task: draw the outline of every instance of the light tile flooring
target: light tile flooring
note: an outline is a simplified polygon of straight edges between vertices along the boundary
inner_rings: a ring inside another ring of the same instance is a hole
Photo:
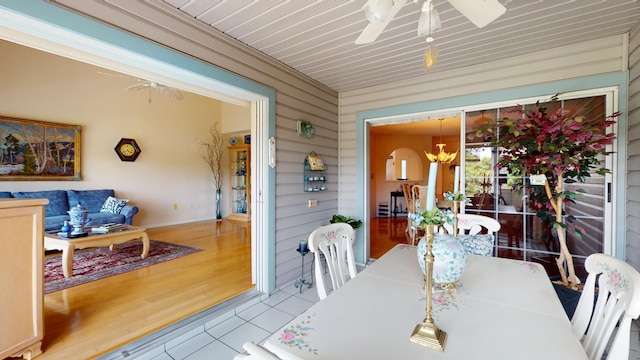
[[[302,292],[292,284],[276,292],[266,299],[261,301],[257,299],[250,301],[234,310],[229,311],[184,334],[173,339],[141,356],[134,358],[144,360],[231,360],[238,352],[243,352],[242,343],[249,341],[262,344],[269,336],[319,300],[315,287],[309,288],[303,287]],[[640,360],[640,321],[636,320],[632,326],[629,360]]]
[[[261,301],[257,299],[219,316],[194,329],[159,346],[136,359],[171,360],[231,360],[238,352],[243,352],[242,343],[249,341],[262,344],[271,335],[319,300],[315,286],[308,288],[304,285],[302,292],[292,284],[276,292],[266,299]]]

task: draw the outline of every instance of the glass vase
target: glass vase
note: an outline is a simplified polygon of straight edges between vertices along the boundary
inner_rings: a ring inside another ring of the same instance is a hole
[[[222,218],[221,199],[221,189],[216,189],[216,219],[221,220]]]

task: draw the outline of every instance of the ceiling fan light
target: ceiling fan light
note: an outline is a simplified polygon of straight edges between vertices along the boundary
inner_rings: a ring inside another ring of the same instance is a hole
[[[437,47],[432,43],[429,43],[424,56],[424,66],[425,70],[432,70],[435,66],[437,61],[438,51]]]
[[[469,0],[448,0],[449,3],[470,21],[479,28],[481,28],[487,25],[499,17],[506,12],[506,8],[497,0],[467,1]]]
[[[429,35],[433,31],[441,28],[441,23],[438,12],[432,7],[430,2],[425,2],[422,9],[418,24],[418,36],[422,36]]]
[[[393,5],[393,0],[368,0],[364,7],[365,15],[368,21],[372,23],[377,24],[384,22],[388,17],[390,12]]]

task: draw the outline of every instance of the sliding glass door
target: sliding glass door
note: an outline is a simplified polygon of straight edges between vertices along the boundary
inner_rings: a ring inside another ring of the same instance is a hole
[[[495,165],[500,155],[500,149],[493,148],[490,144],[493,137],[500,136],[496,127],[497,119],[509,118],[515,120],[520,114],[511,111],[518,107],[534,107],[536,100],[532,99],[520,105],[493,106],[464,112],[464,131],[462,135],[465,151],[464,158],[465,192],[472,202],[464,211],[496,218],[501,225],[494,252],[497,256],[541,263],[551,276],[559,274],[554,259],[558,254],[558,243],[549,224],[544,222],[531,210],[527,197],[513,189],[515,184],[522,184],[526,187],[531,186],[528,178],[513,176],[504,169],[497,171]],[[613,203],[612,174],[600,175],[594,172],[584,183],[566,184],[565,189],[581,189],[585,192],[565,207],[565,216],[575,216],[575,224],[584,230],[582,236],[578,236],[571,230],[567,230],[567,242],[574,259],[579,276],[584,277],[583,260],[590,254],[597,252],[609,252],[612,245],[612,215]],[[560,108],[577,116],[585,116],[605,120],[606,116],[614,113],[612,92],[599,94],[575,94],[571,97],[560,98],[558,102],[548,103],[548,113],[553,113]],[[601,160],[603,165],[614,173],[612,154]]]

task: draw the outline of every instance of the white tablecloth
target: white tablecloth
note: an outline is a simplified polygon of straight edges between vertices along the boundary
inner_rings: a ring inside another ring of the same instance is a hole
[[[470,256],[463,276],[460,281],[454,298],[439,292],[434,298],[433,316],[438,327],[447,333],[447,339],[443,353],[409,342],[413,330],[425,317],[425,296],[422,273],[417,263],[416,247],[399,244],[341,288],[310,308],[269,338],[265,346],[283,359],[534,359],[587,359],[585,354],[557,297],[544,269],[540,264],[488,257]]]

